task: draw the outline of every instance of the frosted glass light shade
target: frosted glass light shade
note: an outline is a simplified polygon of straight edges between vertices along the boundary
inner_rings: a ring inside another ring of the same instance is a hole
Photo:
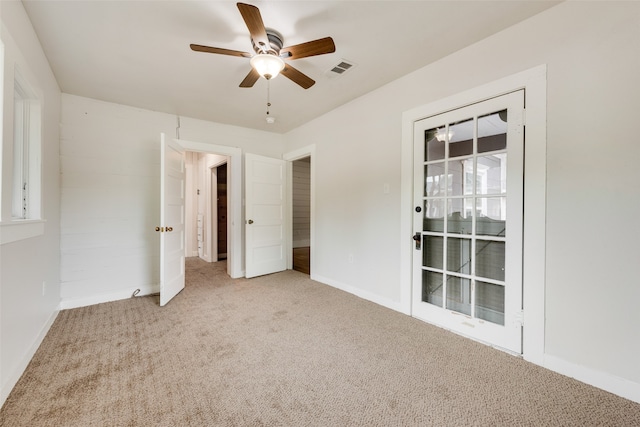
[[[257,54],[251,58],[250,63],[251,65],[260,75],[268,80],[276,77],[285,66],[284,61],[279,57],[274,55],[268,54]]]

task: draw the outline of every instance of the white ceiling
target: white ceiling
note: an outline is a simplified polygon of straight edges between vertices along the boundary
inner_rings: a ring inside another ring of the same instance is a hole
[[[237,87],[250,69],[249,59],[190,51],[189,43],[253,52],[246,27],[234,1],[85,1],[22,0],[63,92],[156,111],[251,128],[284,133],[357,97],[557,4],[550,1],[295,1],[249,1],[260,8],[265,26],[279,31],[284,37],[284,47],[331,35],[336,45],[336,53],[291,61],[292,65],[317,81],[315,85],[306,91],[282,76],[271,81],[271,115],[277,119],[275,124],[266,124],[267,81],[261,78],[251,89]],[[326,72],[344,58],[357,66],[341,76],[331,77]]]

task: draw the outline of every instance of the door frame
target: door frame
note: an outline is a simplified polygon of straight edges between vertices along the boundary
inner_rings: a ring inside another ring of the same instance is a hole
[[[523,359],[543,366],[545,333],[544,320],[545,309],[546,179],[546,64],[536,67],[442,99],[436,100],[403,113],[402,122],[400,248],[401,258],[400,278],[401,282],[401,305],[403,313],[411,315],[413,243],[411,239],[413,227],[413,191],[414,173],[413,168],[414,122],[435,115],[518,90],[525,89],[525,110],[524,199],[523,242]]]
[[[293,269],[293,235],[292,231],[293,223],[292,219],[293,201],[293,181],[292,162],[300,159],[309,157],[311,162],[310,167],[310,278],[315,279],[315,236],[315,156],[316,148],[315,143],[283,154],[282,158],[287,162],[287,168],[288,178],[285,203],[286,209],[286,225],[285,230],[287,234],[285,238],[285,249],[287,252],[287,269]]]
[[[244,276],[244,244],[243,227],[244,221],[243,217],[242,200],[243,178],[242,152],[241,148],[198,142],[178,139],[177,142],[187,151],[216,154],[227,156],[229,159],[227,163],[228,167],[227,176],[228,184],[228,217],[227,228],[228,236],[227,267],[227,272],[231,278],[239,278]]]

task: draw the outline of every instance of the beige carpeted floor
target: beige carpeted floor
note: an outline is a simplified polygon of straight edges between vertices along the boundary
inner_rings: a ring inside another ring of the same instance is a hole
[[[159,307],[157,297],[142,297],[61,312],[28,368],[0,412],[1,426],[430,426],[640,426],[640,405],[533,365],[522,360],[313,281],[300,272],[290,271],[249,280],[230,280],[224,273],[224,263],[207,264],[192,258],[187,263],[187,288],[166,307]]]

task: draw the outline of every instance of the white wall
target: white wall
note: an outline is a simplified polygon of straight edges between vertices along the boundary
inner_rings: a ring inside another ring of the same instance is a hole
[[[138,287],[143,294],[157,291],[159,280],[159,236],[154,230],[159,222],[160,133],[164,132],[170,137],[176,137],[177,120],[175,116],[64,94],[62,98],[62,115],[60,153],[61,165],[61,235],[61,307],[67,308],[130,297]],[[185,118],[180,119],[179,139],[212,144],[239,147],[245,151],[280,157],[283,144],[281,135]]]
[[[412,206],[400,206],[400,173],[401,121],[403,112],[542,64],[548,65],[546,284],[546,320],[545,365],[640,401],[640,341],[636,336],[640,329],[639,290],[636,267],[640,254],[640,233],[636,225],[640,209],[639,178],[640,145],[636,143],[633,127],[640,105],[640,2],[567,2],[458,52],[337,109],[287,134],[287,152],[311,144],[316,144],[316,256],[315,277],[394,308],[401,300],[399,249],[411,243],[410,236],[399,238],[400,215]],[[383,183],[390,183],[390,194],[383,194]],[[353,253],[354,263],[348,263],[348,254]]]
[[[55,318],[60,297],[59,276],[59,138],[60,90],[20,1],[1,1],[0,14],[2,26],[0,35],[5,49],[4,68],[0,75],[4,74],[3,91],[4,95],[3,112],[1,197],[2,213],[0,231],[4,236],[11,227],[25,228],[9,224],[11,217],[11,201],[13,118],[14,66],[18,66],[28,79],[30,84],[42,97],[42,216],[45,220],[43,232],[34,237],[0,245],[0,404],[2,404],[13,386],[17,381]]]

